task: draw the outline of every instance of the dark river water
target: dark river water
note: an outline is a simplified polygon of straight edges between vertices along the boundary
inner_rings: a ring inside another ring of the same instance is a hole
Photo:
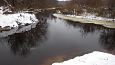
[[[50,65],[54,62],[59,62],[73,58],[77,56],[79,56],[95,51],[100,51],[107,52],[113,54],[115,54],[115,30],[113,29],[104,28],[104,27],[98,25],[88,24],[74,23],[71,21],[69,21],[61,19],[46,15],[48,17],[43,17],[36,27],[37,28],[32,29],[29,31],[21,33],[17,33],[4,38],[0,38],[0,65]]]
[[[50,65],[55,62],[61,62],[66,60],[71,59],[77,56],[80,56],[85,54],[90,53],[94,51],[99,51],[115,54],[115,29],[111,29],[103,27],[103,26],[91,24],[87,24],[75,23],[72,21],[65,20],[54,17],[51,15],[55,12],[51,11],[50,12],[36,13],[36,17],[38,18],[39,22],[36,27],[28,31],[20,33],[16,33],[12,35],[10,35],[6,37],[1,37],[0,40],[0,65]],[[114,13],[113,11],[112,13]],[[112,14],[111,16],[113,16]]]

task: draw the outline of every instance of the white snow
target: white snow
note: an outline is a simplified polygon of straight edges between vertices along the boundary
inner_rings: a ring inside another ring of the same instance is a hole
[[[5,27],[7,27],[11,29],[8,31],[4,31],[0,32],[0,37],[5,37],[9,35],[11,35],[15,33],[19,33],[30,30],[33,28],[35,28],[38,22],[39,22],[35,15],[33,14],[25,13],[21,13],[7,14],[7,15],[2,13],[6,12],[4,11],[9,11],[11,10],[7,9],[7,7],[1,6],[0,9],[0,29],[5,29]],[[25,24],[29,24],[30,25],[25,25]],[[18,27],[21,26],[21,28]],[[14,27],[13,28],[13,29],[10,28]]]
[[[34,14],[24,13],[15,13],[17,14],[12,14],[4,15],[0,15],[0,25],[2,28],[6,26],[14,27],[18,27],[20,23],[20,25],[25,25],[27,23],[31,24],[29,23],[36,23],[34,22],[38,21],[35,16]]]
[[[16,28],[9,30],[11,31],[4,31],[0,32],[0,38],[3,37],[4,37],[15,34],[16,33],[20,33],[33,29],[31,28],[35,28],[38,22],[34,23],[31,23],[33,24],[26,26],[21,27],[23,28],[18,29],[18,27],[14,27]]]
[[[106,18],[100,17],[94,16],[96,15],[92,15],[88,16],[90,15],[82,16],[84,15],[79,16],[75,15],[69,15],[57,14],[53,14],[54,17],[55,15],[55,17],[64,19],[73,21],[74,22],[87,23],[91,23],[104,26],[105,27],[111,28],[115,28],[115,21],[114,23],[115,19]]]
[[[59,63],[54,63],[51,65],[115,65],[115,56],[111,54],[106,53],[97,51],[94,51],[94,52],[87,54],[84,55],[79,57],[74,57],[76,58],[72,59]]]
[[[81,18],[89,20],[94,20],[107,21],[115,21],[115,19],[108,18],[100,17],[99,17],[94,14],[88,13],[84,13],[86,14],[81,14],[80,16],[74,15],[65,15],[67,16],[76,17],[77,18]]]

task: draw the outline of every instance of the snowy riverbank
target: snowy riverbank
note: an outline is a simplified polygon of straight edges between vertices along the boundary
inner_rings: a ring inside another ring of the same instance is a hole
[[[115,19],[106,18],[94,16],[95,15],[88,15],[84,16],[84,15],[79,16],[75,15],[69,15],[57,14],[53,14],[54,17],[55,15],[55,17],[64,19],[69,20],[76,22],[85,23],[91,23],[101,25],[105,27],[111,28],[115,28],[115,21],[114,23]]]
[[[10,14],[6,15],[2,14],[4,15],[0,15],[0,23],[1,29],[9,29],[9,31],[5,31],[1,30],[3,32],[0,32],[0,37],[3,37],[14,34],[14,33],[18,33],[26,31],[31,30],[31,28],[35,28],[36,24],[38,23],[38,19],[36,18],[34,14],[24,13],[17,13],[15,14]]]
[[[23,26],[22,28],[15,27],[15,28],[8,31],[4,31],[0,32],[0,37],[4,37],[15,34],[16,33],[20,33],[25,32],[31,30],[31,29],[36,27],[37,23],[38,22],[34,23],[33,23],[27,26]]]
[[[1,28],[3,28],[7,26],[9,26],[11,28],[12,27],[16,27],[27,24],[36,23],[34,22],[38,21],[35,16],[34,14],[24,13],[15,13],[17,14],[13,14],[3,15],[5,14],[2,15],[1,13],[0,18],[0,24]]]
[[[115,65],[115,56],[111,54],[101,52],[97,51],[87,54],[84,55],[79,57],[74,57],[76,58],[72,59],[59,63],[54,63],[51,65]]]
[[[0,37],[5,37],[9,35],[11,35],[15,33],[19,33],[30,30],[33,28],[35,28],[38,22],[39,22],[35,15],[34,14],[26,13],[19,13],[9,14],[5,14],[3,13],[7,11],[8,13],[10,10],[6,8],[8,7],[1,6],[0,9],[0,29],[1,33],[0,31]]]

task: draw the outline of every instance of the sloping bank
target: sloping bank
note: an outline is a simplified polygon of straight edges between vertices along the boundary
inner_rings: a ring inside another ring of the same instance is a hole
[[[14,33],[18,33],[26,31],[31,30],[31,28],[35,28],[35,27],[38,22],[38,20],[34,14],[24,13],[17,13],[13,14],[9,14],[5,15],[6,14],[0,14],[0,29],[1,33],[0,31],[0,37],[3,37],[14,34]]]
[[[53,14],[54,17],[55,15],[55,17],[64,19],[69,20],[76,22],[85,23],[91,23],[101,25],[105,27],[111,28],[115,28],[115,19],[104,18],[102,17],[88,16],[81,16],[69,15],[57,14]]]
[[[97,51],[94,51],[94,52],[87,54],[84,55],[79,57],[74,57],[76,58],[72,59],[59,63],[54,63],[51,65],[115,65],[115,56],[111,54],[101,52]]]

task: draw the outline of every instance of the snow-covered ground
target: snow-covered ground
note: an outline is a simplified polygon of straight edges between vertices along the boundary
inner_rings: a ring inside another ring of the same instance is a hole
[[[51,65],[115,65],[115,56],[111,54],[106,53],[97,51],[94,51],[94,52],[87,54],[84,55],[79,57],[74,57],[76,58],[72,59],[59,63],[54,63]]]
[[[99,17],[94,14],[88,13],[84,13],[79,16],[75,15],[65,15],[67,16],[76,17],[77,18],[81,18],[89,20],[94,20],[107,21],[115,21],[115,19],[108,18],[100,17]]]
[[[14,34],[14,33],[18,33],[26,31],[31,30],[31,28],[35,28],[36,24],[38,23],[38,19],[36,18],[34,14],[24,13],[18,13],[14,14],[2,15],[0,15],[0,24],[1,28],[5,28],[3,27],[9,26],[11,29],[12,27],[14,28],[9,31],[4,31],[0,32],[0,37],[3,37]],[[26,27],[26,24],[30,24],[28,25]],[[19,28],[20,25],[22,28]]]
[[[28,23],[28,24],[35,23],[37,21],[38,21],[35,16],[34,14],[24,13],[18,13],[14,14],[2,15],[0,15],[0,26],[3,28],[7,26],[14,27],[18,27],[20,25],[24,25]]]
[[[38,22],[34,23],[33,23],[27,26],[23,26],[22,28],[15,27],[15,28],[8,31],[4,31],[0,32],[0,37],[4,37],[15,34],[16,33],[20,33],[31,30],[31,29],[36,27],[37,23]]]
[[[33,14],[25,13],[21,13],[7,14],[2,14],[5,12],[4,9],[6,7],[1,6],[0,9],[0,31],[3,31],[1,32],[0,33],[0,37],[3,37],[14,34],[14,33],[18,33],[26,31],[31,30],[31,28],[35,28],[36,24],[39,22],[35,15]],[[10,31],[5,31],[7,29]],[[8,9],[7,11],[9,11]]]
[[[69,15],[57,14],[53,14],[54,17],[55,15],[55,17],[69,20],[76,22],[85,23],[91,23],[101,25],[105,27],[111,28],[115,28],[115,19],[106,18],[102,17],[98,17],[94,15],[83,15],[79,16],[75,15]]]

